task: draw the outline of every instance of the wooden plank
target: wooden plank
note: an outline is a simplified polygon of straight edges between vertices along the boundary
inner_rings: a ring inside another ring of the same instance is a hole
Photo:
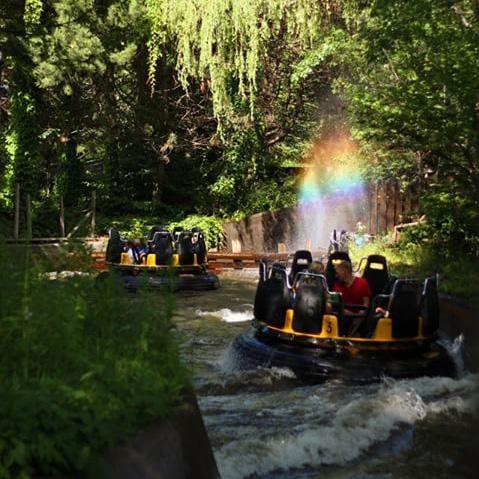
[[[67,236],[68,239],[70,239],[80,227],[84,221],[85,221],[91,216],[92,212],[90,211],[88,211],[80,220],[77,225],[73,228]]]

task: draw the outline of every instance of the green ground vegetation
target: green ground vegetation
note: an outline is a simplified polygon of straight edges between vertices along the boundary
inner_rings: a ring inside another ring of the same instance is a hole
[[[127,440],[134,433],[158,418],[164,417],[181,399],[188,376],[179,359],[177,338],[171,321],[173,301],[165,292],[160,301],[144,294],[131,298],[109,281],[97,282],[88,274],[53,280],[48,277],[49,271],[42,260],[32,267],[30,251],[0,245],[0,269],[4,279],[0,293],[0,379],[2,386],[0,393],[0,478],[27,478],[33,475],[52,476],[82,470],[98,463],[98,455],[107,448]],[[64,261],[79,270],[84,262],[80,251],[65,252],[56,259],[55,268]]]

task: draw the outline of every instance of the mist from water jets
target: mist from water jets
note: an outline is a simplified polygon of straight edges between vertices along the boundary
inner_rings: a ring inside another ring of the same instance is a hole
[[[360,173],[360,167],[357,155],[357,148],[347,132],[339,130],[334,130],[322,136],[313,146],[303,162],[303,171],[299,180],[298,227],[298,236],[296,242],[296,249],[325,250],[329,243],[330,234],[333,229],[351,231],[355,229],[356,223],[364,218],[367,204],[367,191]]]

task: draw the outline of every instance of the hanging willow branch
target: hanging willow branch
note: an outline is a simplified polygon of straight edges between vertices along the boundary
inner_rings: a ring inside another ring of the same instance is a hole
[[[40,23],[41,16],[43,9],[43,0],[25,0],[24,21],[25,25],[25,29],[27,33],[31,33]]]
[[[232,108],[232,97],[236,94],[249,101],[251,114],[253,115],[258,88],[257,84],[264,58],[268,55],[267,46],[272,39],[279,39],[286,44],[293,42],[306,50],[314,45],[323,30],[321,26],[339,2],[332,0],[315,1],[303,0],[146,0],[146,8],[151,27],[149,46],[149,81],[154,90],[158,62],[163,48],[169,41],[176,45],[176,59],[179,78],[184,88],[188,88],[189,78],[208,79],[211,89],[215,115],[220,121]]]

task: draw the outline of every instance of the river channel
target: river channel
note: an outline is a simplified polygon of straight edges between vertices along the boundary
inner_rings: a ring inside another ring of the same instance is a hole
[[[331,382],[319,385],[303,385],[289,369],[262,369],[238,372],[229,354],[229,346],[234,337],[249,327],[256,285],[254,278],[246,276],[221,277],[222,288],[217,291],[180,294],[177,298],[176,324],[183,339],[183,356],[192,368],[194,384],[200,407],[222,479],[311,479],[466,478],[478,477],[479,436],[478,432],[479,374],[463,370],[457,378],[424,378],[396,381],[386,378],[379,384],[355,386]],[[460,362],[461,337],[450,339],[449,348]]]

